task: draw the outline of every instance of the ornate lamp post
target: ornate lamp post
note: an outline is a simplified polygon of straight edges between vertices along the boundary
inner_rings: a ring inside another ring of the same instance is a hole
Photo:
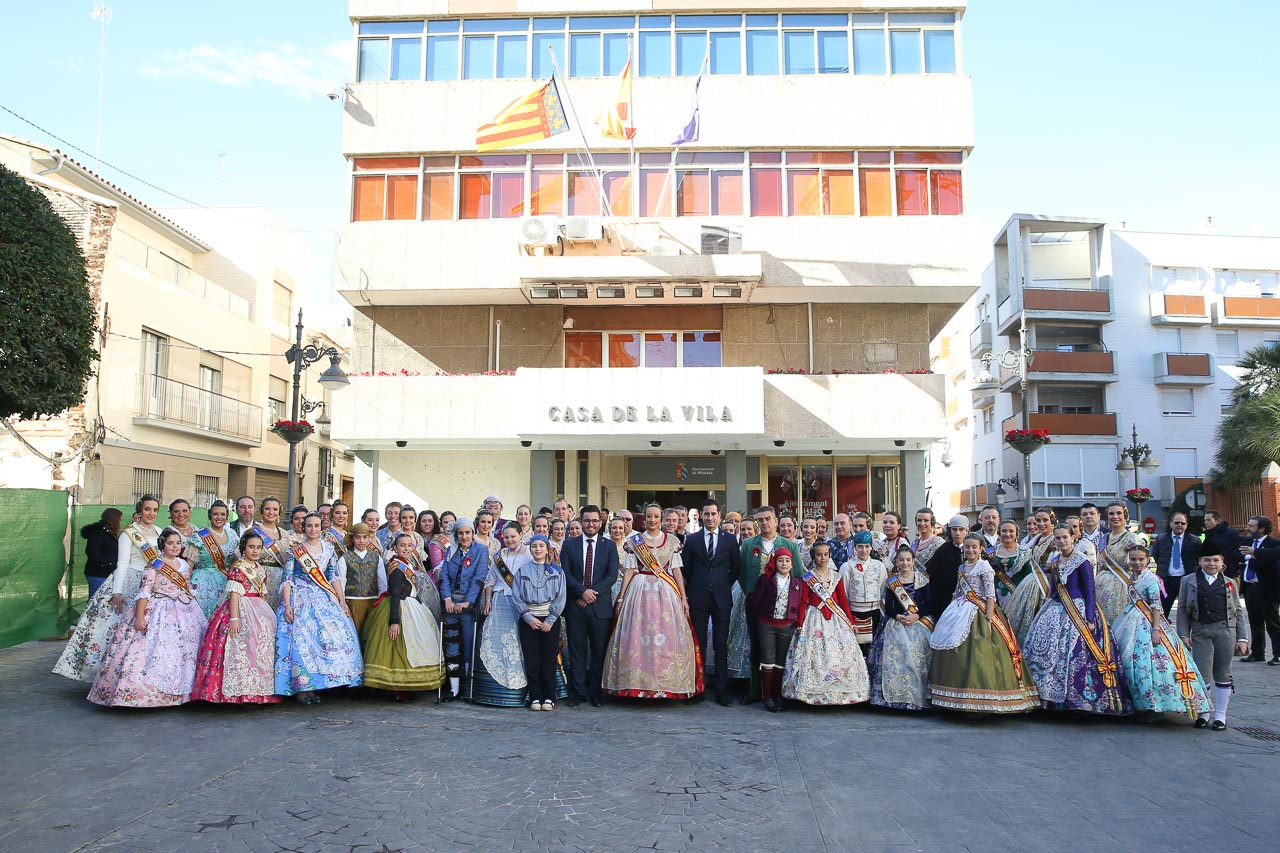
[[[324,370],[318,379],[319,383],[327,389],[335,391],[349,385],[349,378],[340,366],[341,355],[335,347],[322,348],[310,343],[304,347],[302,342],[303,334],[302,311],[299,309],[295,343],[285,354],[286,359],[293,367],[291,405],[291,417],[295,424],[299,421],[301,414],[322,406],[321,402],[307,403],[308,408],[302,408],[300,380],[304,369],[326,357],[330,359],[330,366]],[[289,443],[288,469],[287,508],[295,505],[297,486],[297,473],[296,469],[297,445],[306,438],[310,431],[295,430],[291,431],[276,430]]]
[[[1132,471],[1134,478],[1134,488],[1126,491],[1126,496],[1135,506],[1135,514],[1140,513],[1141,504],[1152,498],[1150,489],[1141,487],[1139,477],[1139,469],[1151,474],[1158,468],[1159,462],[1153,455],[1151,449],[1147,444],[1139,442],[1135,423],[1132,430],[1132,444],[1119,450],[1121,458],[1115,469],[1121,472]]]

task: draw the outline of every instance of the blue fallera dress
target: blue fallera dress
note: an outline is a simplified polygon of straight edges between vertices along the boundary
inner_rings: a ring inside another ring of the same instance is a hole
[[[871,681],[871,705],[907,710],[921,710],[929,707],[929,667],[931,658],[930,637],[932,630],[931,610],[932,604],[928,578],[921,572],[917,572],[912,584],[900,583],[901,588],[910,599],[921,620],[909,625],[902,624],[895,618],[909,612],[892,585],[899,579],[897,574],[891,574],[886,581],[882,602],[885,616],[876,633],[868,653],[868,663]]]
[[[198,529],[185,543],[194,564],[190,582],[193,594],[205,615],[206,619],[210,619],[223,597],[227,584],[228,576],[227,572],[219,570]],[[227,541],[218,547],[223,556],[223,564],[228,572],[238,557],[239,536],[230,526],[224,526],[223,531],[227,537]]]
[[[358,686],[362,683],[363,661],[358,636],[352,619],[343,610],[336,597],[314,580],[297,559],[290,555],[281,586],[291,584],[291,601],[294,617],[292,624],[286,620],[282,593],[277,615],[275,679],[275,692],[283,696],[341,686]],[[331,545],[325,542],[316,561],[331,587],[338,587],[337,558]]]
[[[1206,686],[1193,658],[1162,611],[1159,579],[1153,571],[1147,570],[1136,576],[1129,588],[1130,604],[1116,621],[1113,630],[1119,652],[1119,656],[1135,711],[1185,712],[1193,719],[1210,709]],[[1152,641],[1153,621],[1160,626],[1165,639],[1158,644]]]

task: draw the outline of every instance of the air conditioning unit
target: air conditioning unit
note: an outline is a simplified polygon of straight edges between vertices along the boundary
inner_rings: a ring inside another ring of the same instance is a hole
[[[520,241],[522,246],[530,247],[549,246],[556,246],[559,235],[559,225],[554,217],[527,217],[520,222]]]
[[[701,255],[739,254],[742,252],[742,236],[740,230],[709,226],[704,226],[701,230]]]
[[[603,227],[601,222],[598,218],[578,217],[570,217],[565,220],[564,231],[565,239],[571,241],[600,241],[603,236]]]

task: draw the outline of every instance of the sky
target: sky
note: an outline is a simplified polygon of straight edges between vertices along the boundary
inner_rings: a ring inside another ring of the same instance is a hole
[[[1276,88],[1280,78],[1280,4],[1269,0],[1229,0],[1214,7],[1184,0],[1082,0],[1054,4],[1021,0],[972,0],[962,26],[963,64],[974,85],[976,144],[966,169],[966,204],[985,234],[993,234],[1013,211],[1091,217],[1146,230],[1196,231],[1209,216],[1220,233],[1280,235],[1280,171],[1272,160],[1280,150]],[[0,132],[60,147],[91,168],[97,147],[103,175],[154,206],[262,204],[309,241],[313,251],[312,301],[335,301],[337,230],[345,218],[347,168],[341,156],[341,107],[325,95],[352,77],[351,29],[344,0],[228,0],[207,4],[153,0],[114,0],[106,30],[100,147],[97,124],[101,25],[91,17],[94,0],[48,0],[43,3],[5,4],[0,44]]]

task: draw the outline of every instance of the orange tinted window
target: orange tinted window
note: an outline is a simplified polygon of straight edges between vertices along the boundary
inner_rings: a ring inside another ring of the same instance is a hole
[[[610,205],[611,213],[615,216],[631,216],[631,181],[629,172],[606,172],[604,176],[604,182],[605,192]]]
[[[534,171],[532,175],[532,190],[530,202],[531,214],[536,215],[559,215],[563,213],[564,205],[563,201],[564,183],[562,172],[540,171]]]
[[[489,219],[491,214],[490,189],[490,182],[488,174],[462,174],[460,178],[461,195],[460,219]]]
[[[518,218],[524,214],[524,175],[520,173],[494,173],[491,179],[492,183],[494,199],[494,218]]]
[[[419,157],[402,157],[398,158],[360,158],[353,160],[355,171],[377,171],[394,170],[415,169],[419,168],[420,162]]]
[[[822,187],[825,213],[831,215],[843,215],[850,216],[856,213],[856,205],[853,170],[841,171],[824,170],[822,180]]]
[[[379,176],[362,176],[354,178],[352,221],[378,221],[384,219],[384,203],[385,177]]]
[[[568,211],[570,215],[599,215],[601,208],[600,192],[598,182],[593,174],[580,172],[569,174],[569,188]]]
[[[860,212],[862,216],[887,216],[892,215],[891,173],[888,169],[859,169],[860,185]]]
[[[720,216],[731,215],[741,215],[743,211],[743,177],[741,171],[717,171],[712,173],[712,214]]]
[[[424,218],[434,221],[445,220],[452,220],[454,216],[454,174],[427,174],[425,180],[425,190],[423,206]]]
[[[963,155],[959,152],[919,151],[903,151],[897,153],[897,163],[902,164],[914,165],[953,164],[961,164]]]
[[[931,187],[931,210],[934,215],[958,215],[963,214],[963,201],[961,171],[937,170],[930,173]]]
[[[787,162],[792,165],[853,164],[853,152],[806,152],[788,151],[787,156]]]
[[[788,214],[792,216],[815,216],[821,214],[821,195],[818,169],[804,169],[802,170],[791,170],[787,171],[788,193]]]
[[[603,366],[603,350],[602,335],[597,332],[565,332],[565,368],[586,368]]]
[[[886,165],[890,163],[890,152],[886,151],[861,151],[858,155],[860,165]]]
[[[609,333],[609,367],[638,367],[640,362],[640,334]]]
[[[417,201],[418,179],[417,175],[395,175],[387,177],[387,220],[412,220],[417,218]]]
[[[678,188],[677,193],[677,216],[705,216],[710,214],[710,185],[709,172],[703,171],[682,171],[677,173]]]
[[[750,174],[752,201],[752,216],[781,216],[783,212],[781,170],[775,169],[752,169]]]
[[[673,194],[671,188],[667,183],[667,170],[645,169],[640,172],[640,201],[641,215],[645,217],[664,218],[671,216]],[[661,199],[661,211],[658,207]]]
[[[927,215],[929,199],[926,172],[922,170],[898,170],[896,174],[897,196],[897,209],[898,215]]]

